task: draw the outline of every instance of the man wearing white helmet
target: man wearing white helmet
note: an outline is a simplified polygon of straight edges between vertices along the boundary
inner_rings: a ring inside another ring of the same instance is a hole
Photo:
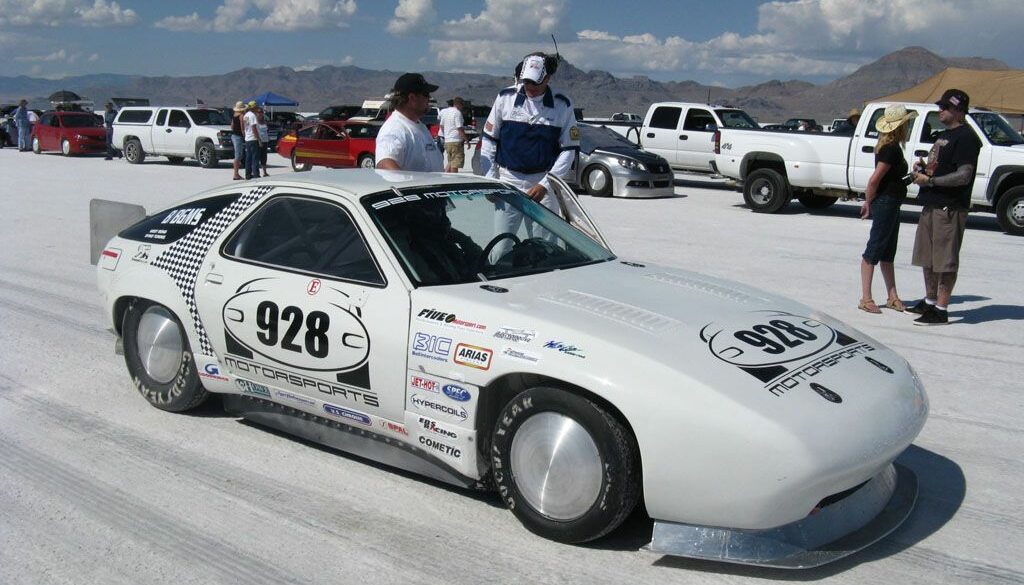
[[[558,65],[557,57],[532,52],[516,67],[516,79],[520,84],[503,89],[496,98],[482,134],[481,165],[484,175],[501,179],[520,188],[532,199],[557,212],[558,206],[546,173],[561,177],[569,173],[579,148],[579,133],[570,98],[549,88],[549,82]],[[516,233],[524,219],[521,213],[498,202],[496,206],[495,233]],[[507,238],[496,245],[492,258],[500,258],[513,243]],[[527,220],[526,227],[529,237],[552,238],[547,232],[534,234],[532,222]]]

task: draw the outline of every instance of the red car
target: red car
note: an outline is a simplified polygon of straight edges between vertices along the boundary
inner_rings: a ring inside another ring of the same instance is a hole
[[[60,151],[65,157],[77,154],[106,152],[105,133],[102,118],[90,112],[53,111],[42,114],[39,122],[33,125],[31,135],[32,150],[36,153],[47,151]]]
[[[371,122],[329,121],[314,124],[300,129],[279,141],[277,152],[281,155],[290,158],[294,171],[307,171],[314,165],[334,168],[350,168],[354,167],[375,168],[375,139],[382,124]]]

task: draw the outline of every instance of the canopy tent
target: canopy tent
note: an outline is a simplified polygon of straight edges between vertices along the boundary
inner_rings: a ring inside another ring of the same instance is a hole
[[[913,87],[872,101],[898,101],[920,103],[933,103],[940,99],[945,89],[956,88],[964,91],[969,95],[971,107],[981,107],[1002,113],[1017,114],[1024,114],[1024,70],[1003,70],[995,71],[948,68]]]
[[[50,95],[48,99],[51,102],[69,102],[78,101],[82,99],[79,95],[71,91],[65,90],[60,90]]]
[[[287,97],[276,94],[268,91],[257,96],[246,100],[246,102],[251,101],[255,101],[260,107],[275,106],[298,106],[299,102]]]

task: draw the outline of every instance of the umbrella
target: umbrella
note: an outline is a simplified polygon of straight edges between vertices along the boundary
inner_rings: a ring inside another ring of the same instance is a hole
[[[80,101],[81,97],[76,93],[66,90],[61,90],[50,95],[48,99],[51,102],[63,102]]]

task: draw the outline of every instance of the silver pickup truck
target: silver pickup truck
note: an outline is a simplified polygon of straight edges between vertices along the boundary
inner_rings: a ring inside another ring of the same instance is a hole
[[[233,158],[233,148],[230,135],[230,121],[220,110],[204,108],[170,107],[125,107],[119,111],[113,125],[113,143],[123,149],[126,160],[134,164],[142,163],[148,155],[165,156],[173,163],[180,163],[186,158],[195,158],[204,168],[216,168],[220,160]]]

